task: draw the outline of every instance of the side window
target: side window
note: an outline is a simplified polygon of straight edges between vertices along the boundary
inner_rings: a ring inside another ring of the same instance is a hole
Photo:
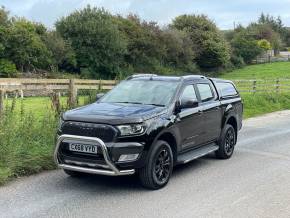
[[[184,88],[186,89],[184,89],[180,99],[182,102],[182,100],[191,99],[197,101],[197,99],[195,91],[193,85],[189,85]]]
[[[202,101],[207,101],[213,99],[214,97],[212,90],[209,84],[203,83],[199,83],[201,84],[197,84],[197,87],[199,91],[200,95]]]
[[[234,96],[238,94],[237,91],[233,85],[234,84],[232,84],[228,82],[220,82],[216,83],[216,86],[219,91],[220,92],[222,97],[230,96]]]

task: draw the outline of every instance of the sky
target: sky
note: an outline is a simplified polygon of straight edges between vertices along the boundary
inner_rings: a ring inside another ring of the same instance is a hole
[[[126,15],[130,13],[138,14],[143,19],[150,21],[155,21],[162,26],[170,23],[173,18],[182,14],[198,14],[202,13],[208,15],[217,25],[220,29],[233,29],[234,23],[245,25],[256,20],[262,12],[276,16],[280,15],[285,25],[290,27],[290,0],[221,0],[217,1],[211,0],[0,0],[0,4],[10,11],[11,15],[15,15],[27,18],[34,21],[43,23],[47,26],[51,28],[53,27],[55,22],[60,18],[67,15],[75,10],[80,9],[89,4],[92,6],[103,7],[114,14]]]

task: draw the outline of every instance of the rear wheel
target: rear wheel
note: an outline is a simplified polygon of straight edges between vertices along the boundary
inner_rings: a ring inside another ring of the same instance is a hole
[[[216,156],[219,158],[223,159],[227,159],[231,157],[234,151],[237,135],[236,137],[236,132],[232,125],[227,124],[224,128],[219,142],[219,148],[216,152]]]
[[[139,177],[141,182],[144,187],[151,189],[159,189],[165,186],[168,182],[172,173],[173,165],[173,156],[172,151],[170,146],[167,142],[159,140],[153,145],[152,149],[149,153],[148,160],[147,158],[146,166],[139,171]]]

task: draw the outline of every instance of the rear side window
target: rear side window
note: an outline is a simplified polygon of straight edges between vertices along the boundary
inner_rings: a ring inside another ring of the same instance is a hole
[[[202,83],[198,84],[197,83],[197,87],[199,91],[200,95],[202,101],[207,101],[213,99],[214,97],[212,90],[209,84],[205,83],[201,84]]]
[[[221,97],[234,96],[238,94],[237,91],[232,83],[226,82],[219,82],[215,84],[217,85],[216,86],[219,91],[221,95]]]

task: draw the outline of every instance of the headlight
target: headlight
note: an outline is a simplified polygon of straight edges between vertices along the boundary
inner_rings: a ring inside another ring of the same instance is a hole
[[[131,124],[129,125],[120,125],[116,127],[120,130],[121,136],[138,135],[144,133],[146,128],[144,124]]]

